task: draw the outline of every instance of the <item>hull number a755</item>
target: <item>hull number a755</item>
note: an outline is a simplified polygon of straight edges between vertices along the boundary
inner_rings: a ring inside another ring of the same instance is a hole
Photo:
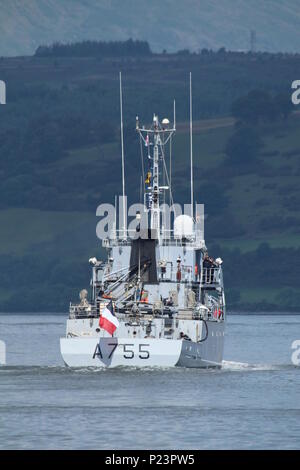
[[[107,350],[105,354],[101,349],[100,341],[96,346],[95,351],[93,355],[93,359],[98,356],[101,360],[104,355],[110,359],[118,346],[123,349],[123,358],[130,360],[136,357],[143,360],[146,360],[150,358],[149,344],[140,343],[138,346],[138,350],[135,349],[135,345],[132,343],[127,343],[121,344],[116,342],[110,343],[106,343],[110,350],[107,356]]]

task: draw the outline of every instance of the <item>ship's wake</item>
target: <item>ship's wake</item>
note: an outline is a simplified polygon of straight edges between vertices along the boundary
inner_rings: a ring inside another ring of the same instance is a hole
[[[223,360],[222,363],[222,370],[229,371],[272,371],[290,369],[295,368],[294,364],[289,363],[275,364],[257,364],[253,363],[241,362],[229,361]]]
[[[67,374],[76,374],[107,373],[111,374],[122,373],[131,373],[135,374],[160,372],[171,373],[176,371],[178,373],[196,373],[196,371],[201,373],[244,372],[269,371],[286,371],[300,368],[290,363],[272,364],[264,364],[230,361],[224,360],[220,369],[209,368],[207,369],[199,369],[174,367],[170,368],[166,367],[146,367],[142,368],[134,367],[99,368],[93,367],[87,367],[69,368],[65,366],[56,365],[50,366],[34,366],[22,365],[8,366],[8,365],[0,367],[0,374],[11,374],[19,376],[32,375]]]

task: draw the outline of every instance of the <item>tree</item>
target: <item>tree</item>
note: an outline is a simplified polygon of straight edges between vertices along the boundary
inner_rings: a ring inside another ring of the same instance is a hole
[[[274,101],[276,104],[277,108],[277,112],[282,119],[287,119],[292,112],[293,108],[293,105],[289,94],[281,93],[280,93],[274,97]]]
[[[238,165],[246,165],[256,160],[261,149],[263,145],[261,138],[257,130],[251,127],[246,126],[238,129],[231,137],[227,143],[225,148],[225,152],[227,156],[230,163]]]
[[[278,113],[278,110],[273,100],[269,93],[264,91],[258,90],[253,90],[245,96],[238,99],[233,103],[232,108],[232,113],[234,117],[238,120],[251,125],[259,123],[262,119],[264,121],[274,119]]]

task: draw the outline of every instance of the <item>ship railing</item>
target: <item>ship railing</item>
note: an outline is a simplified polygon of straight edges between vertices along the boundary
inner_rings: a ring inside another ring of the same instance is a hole
[[[215,285],[220,283],[221,279],[221,268],[219,267],[211,267],[209,268],[203,268],[202,271],[202,285]]]
[[[164,245],[169,245],[182,246],[183,244],[187,246],[195,246],[196,243],[200,247],[205,245],[203,238],[203,234],[196,232],[192,234],[186,238],[182,238],[182,236],[176,234],[173,229],[162,228],[160,236],[160,243]],[[110,234],[109,238],[104,239],[102,244],[104,247],[108,247],[117,244],[121,242],[125,245],[131,244],[131,241],[137,238],[137,233],[135,229],[127,229],[124,233],[124,229],[114,229]]]
[[[76,304],[70,303],[69,310],[69,318],[85,318],[89,317],[94,318],[99,316],[96,305],[86,305]]]

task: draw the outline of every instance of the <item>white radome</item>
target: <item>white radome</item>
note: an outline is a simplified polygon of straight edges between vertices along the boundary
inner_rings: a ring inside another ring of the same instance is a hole
[[[174,222],[174,237],[179,238],[192,237],[194,233],[194,223],[192,217],[191,217],[187,215],[179,215],[181,216],[177,216]]]

